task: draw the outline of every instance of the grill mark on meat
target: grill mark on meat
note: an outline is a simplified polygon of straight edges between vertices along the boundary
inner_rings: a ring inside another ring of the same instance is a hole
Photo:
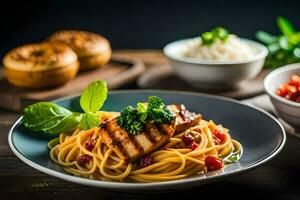
[[[112,140],[111,146],[112,144],[114,149],[115,148],[117,147],[119,149],[121,153],[125,158],[127,160],[129,156],[128,156],[126,151],[121,142],[118,140],[117,139],[115,136],[114,132],[111,132],[109,128],[106,128],[105,130],[108,134],[109,136]]]
[[[135,138],[135,137],[130,134],[127,133],[128,137],[132,144],[136,147],[139,152],[139,153],[143,153],[144,152],[143,147],[139,144]]]
[[[156,140],[151,133],[151,130],[150,129],[146,127],[143,133],[144,133],[146,137],[151,143],[155,143],[156,141]]]
[[[165,130],[165,128],[161,125],[156,125],[157,130],[163,135],[169,135],[167,130]]]
[[[148,122],[147,124],[146,122],[146,129],[148,129],[148,131],[151,136],[155,141],[155,142],[161,139],[161,137],[162,137],[160,132],[158,130],[154,125],[152,122]]]

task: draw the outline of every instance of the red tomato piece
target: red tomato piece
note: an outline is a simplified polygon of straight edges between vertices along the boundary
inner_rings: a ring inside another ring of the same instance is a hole
[[[85,142],[85,147],[88,151],[92,151],[97,141],[97,139],[92,139]]]
[[[226,140],[226,136],[222,131],[218,130],[215,130],[212,132],[213,134],[216,138],[217,139],[221,142],[218,143],[221,143],[225,141]]]
[[[282,97],[286,99],[291,101],[298,102],[299,104],[300,98],[300,76],[296,75],[293,75],[289,81],[287,83],[281,84],[275,92],[277,95]]]
[[[77,159],[76,161],[78,165],[83,166],[89,162],[92,158],[90,155],[84,154],[82,155],[80,155]]]
[[[195,141],[194,137],[190,134],[189,133],[185,133],[182,137],[181,139],[185,144],[185,145],[189,146],[190,145],[194,142],[195,142]]]
[[[205,159],[205,165],[208,171],[211,171],[221,169],[223,167],[222,160],[216,157],[212,156],[207,156]]]
[[[194,142],[188,146],[190,149],[195,150],[198,146],[199,145],[195,142]]]
[[[300,84],[300,77],[297,75],[293,75],[291,78],[290,82],[289,83],[290,85],[299,86]]]

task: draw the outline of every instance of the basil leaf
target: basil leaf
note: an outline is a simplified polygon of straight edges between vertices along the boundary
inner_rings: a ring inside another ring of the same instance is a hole
[[[98,114],[93,113],[89,112],[91,113],[87,113],[83,114],[80,122],[80,126],[83,130],[87,130],[91,128],[99,126],[100,122],[100,120],[97,115]]]
[[[98,111],[103,105],[107,97],[107,85],[105,81],[101,80],[102,81],[96,81],[88,85],[89,86],[85,89],[84,90],[80,98],[80,105],[82,109],[83,109],[85,113],[94,112]]]
[[[294,32],[295,34],[295,31],[292,25],[291,24],[286,18],[282,17],[278,17],[277,22],[279,28],[284,35],[288,37],[292,35]]]
[[[22,122],[24,126],[34,131],[37,131],[48,132],[47,130],[52,128],[58,125],[61,121],[63,119],[67,116],[71,115],[73,113],[72,112],[54,103],[48,102],[40,102],[31,105],[25,108],[23,117]]]
[[[65,133],[69,133],[75,130],[78,126],[79,125],[82,118],[82,114],[78,113],[73,113],[63,118],[57,125],[50,128],[46,130],[49,133],[54,134]]]

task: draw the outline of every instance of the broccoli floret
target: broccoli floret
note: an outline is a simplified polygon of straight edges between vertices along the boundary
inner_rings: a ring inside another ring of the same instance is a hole
[[[159,97],[155,96],[150,96],[148,99],[148,110],[147,108],[148,116],[149,120],[151,120],[155,123],[160,124],[170,123],[175,117],[167,108],[163,102]]]
[[[131,133],[129,134],[135,135],[139,133],[143,128],[143,126],[141,122],[140,121],[139,116],[136,109],[135,109],[131,106],[126,106],[122,111],[120,115],[117,119],[118,124],[125,129]]]
[[[118,124],[129,132],[130,134],[135,135],[139,133],[143,130],[144,124],[148,121],[152,121],[156,124],[165,124],[169,123],[174,120],[175,116],[168,110],[163,101],[163,100],[158,97],[154,96],[149,96],[148,99],[148,104],[143,103],[139,102],[137,105],[137,109],[133,108],[132,106],[128,106],[123,109],[120,115],[117,120]]]
[[[160,108],[165,106],[163,100],[160,98],[156,96],[149,96],[148,99],[148,110],[151,110],[149,111]]]

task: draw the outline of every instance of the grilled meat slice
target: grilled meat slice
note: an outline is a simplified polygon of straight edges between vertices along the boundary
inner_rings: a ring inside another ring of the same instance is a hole
[[[181,133],[188,129],[189,128],[198,124],[202,118],[201,114],[199,114],[192,112],[188,111],[184,105],[182,104],[174,104],[167,106],[167,108],[176,115],[175,126],[175,134]]]
[[[173,135],[183,132],[187,129],[199,123],[202,117],[201,115],[196,113],[190,112],[186,109],[184,105],[175,104],[177,105],[169,105],[168,107],[176,116],[174,122],[170,124],[157,125],[151,122],[146,123],[143,131],[139,134],[134,136],[130,134],[123,128],[118,125],[116,118],[111,119],[101,124],[102,129],[99,129],[101,135],[105,144],[110,148],[119,156],[124,158],[129,161],[132,161],[140,158],[144,155],[150,153],[154,151],[168,142]]]
[[[105,144],[109,146],[117,155],[131,161],[140,158],[144,155],[152,152],[163,145],[169,141],[170,137],[174,134],[175,130],[174,128],[175,124],[173,123],[170,124],[156,125],[151,122],[147,122],[144,129],[142,133],[134,136],[130,134],[124,129],[118,125],[116,117],[115,119],[110,120],[101,125],[102,128],[99,130]]]

